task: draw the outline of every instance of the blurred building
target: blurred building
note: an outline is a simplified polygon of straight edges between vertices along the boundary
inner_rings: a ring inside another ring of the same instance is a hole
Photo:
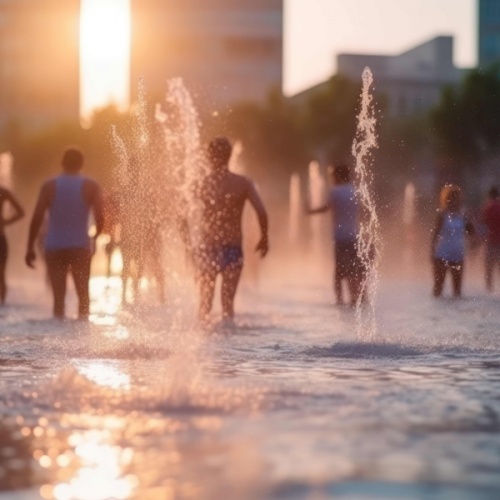
[[[65,120],[79,120],[79,0],[0,0],[0,131],[11,123],[26,129],[34,129]]]
[[[240,101],[262,101],[272,88],[282,88],[283,0],[132,0],[132,95],[136,94],[139,77],[143,75],[148,92],[156,98],[162,98],[165,93],[165,83],[168,78],[182,76],[199,105],[207,111],[214,111],[232,103]]]
[[[496,62],[500,62],[500,0],[479,0],[479,42],[478,46],[479,52],[479,66],[484,67]]]
[[[389,113],[394,116],[403,116],[420,113],[428,110],[439,102],[443,85],[459,85],[464,71],[454,66],[453,59],[453,38],[449,36],[439,36],[398,55],[393,56],[360,54],[338,54],[338,73],[343,75],[355,81],[360,80],[363,70],[367,65],[373,71],[376,92],[386,95]]]

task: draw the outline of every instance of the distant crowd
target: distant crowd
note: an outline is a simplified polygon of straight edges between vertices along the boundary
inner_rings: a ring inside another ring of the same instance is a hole
[[[38,252],[43,254],[53,298],[53,313],[56,318],[64,318],[67,274],[71,273],[79,301],[79,318],[88,319],[90,306],[89,293],[90,267],[97,237],[104,232],[109,233],[108,257],[118,245],[123,255],[123,297],[125,301],[127,282],[135,266],[135,284],[142,273],[146,249],[153,257],[153,273],[156,278],[160,300],[164,300],[164,283],[160,254],[162,228],[150,224],[147,215],[138,223],[149,229],[139,233],[120,211],[120,203],[105,202],[98,182],[82,175],[84,156],[78,148],[67,148],[62,159],[62,173],[42,185],[30,225],[25,261],[29,267],[34,267]],[[228,169],[233,147],[225,137],[212,140],[206,151],[210,172],[200,178],[192,203],[197,203],[201,217],[198,226],[199,236],[194,244],[189,237],[188,219],[181,222],[179,229],[194,268],[199,291],[199,317],[202,322],[207,321],[211,312],[217,275],[222,275],[221,297],[223,321],[231,323],[234,316],[234,301],[244,263],[242,247],[242,214],[246,201],[250,203],[258,217],[261,233],[255,249],[263,258],[269,250],[267,213],[254,181],[232,172]],[[488,194],[488,200],[482,208],[479,222],[481,229],[467,217],[463,207],[462,190],[458,185],[447,185],[442,188],[439,207],[430,243],[431,258],[434,274],[433,296],[442,296],[446,276],[450,273],[454,297],[461,297],[467,235],[485,232],[485,280],[487,291],[493,291],[494,270],[500,270],[500,202],[498,188],[492,187]],[[306,208],[309,215],[328,212],[332,213],[332,235],[334,246],[334,293],[338,304],[364,302],[362,281],[366,279],[366,263],[360,258],[358,244],[361,210],[349,167],[338,163],[331,170],[333,184],[323,206]],[[0,187],[0,303],[5,304],[7,293],[5,274],[9,252],[4,228],[24,217],[24,210],[10,190]],[[96,231],[89,237],[89,219],[92,212]],[[349,300],[343,297],[343,282],[348,282]],[[122,200],[134,203],[125,193]]]

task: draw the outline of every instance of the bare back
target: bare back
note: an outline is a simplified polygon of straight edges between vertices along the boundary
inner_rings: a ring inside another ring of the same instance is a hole
[[[201,190],[202,210],[203,208],[202,222],[203,240],[206,245],[225,246],[242,246],[242,215],[246,200],[250,201],[259,216],[265,212],[262,202],[253,182],[246,177],[227,171],[214,173],[206,178]]]

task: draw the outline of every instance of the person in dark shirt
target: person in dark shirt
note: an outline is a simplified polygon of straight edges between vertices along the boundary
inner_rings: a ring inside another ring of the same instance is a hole
[[[482,221],[487,229],[486,256],[485,268],[486,274],[486,286],[488,291],[493,291],[493,277],[495,268],[500,268],[500,205],[499,192],[496,187],[492,187],[489,192],[489,200],[483,209],[482,214]]]
[[[257,214],[261,231],[261,238],[256,248],[263,258],[268,253],[268,218],[264,205],[253,181],[248,178],[231,172],[228,166],[232,151],[232,146],[226,137],[213,139],[208,148],[208,156],[211,166],[211,172],[204,178],[199,190],[202,211],[201,246],[195,251],[200,289],[200,320],[205,321],[211,311],[214,293],[215,281],[218,274],[222,274],[222,299],[223,319],[230,324],[234,315],[234,300],[243,267],[242,236],[242,215],[245,202],[249,201]]]

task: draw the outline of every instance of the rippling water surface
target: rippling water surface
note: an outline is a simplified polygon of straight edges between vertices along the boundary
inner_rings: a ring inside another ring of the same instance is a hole
[[[215,325],[210,333],[199,331],[193,319],[194,303],[188,296],[172,298],[168,307],[146,305],[121,310],[117,280],[93,279],[93,313],[90,324],[73,321],[62,323],[46,319],[50,308],[46,291],[19,282],[12,290],[11,305],[0,310],[0,499],[9,499],[243,499],[500,499],[500,298],[469,290],[468,299],[432,301],[428,285],[401,281],[382,283],[378,306],[378,335],[369,341],[356,336],[353,311],[330,305],[331,293],[328,287],[262,284],[259,290],[243,289],[237,328],[228,329]]]

